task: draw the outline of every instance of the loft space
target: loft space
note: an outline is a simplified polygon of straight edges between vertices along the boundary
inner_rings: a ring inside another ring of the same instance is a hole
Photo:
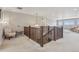
[[[14,50],[20,51],[18,50],[23,51],[39,51],[37,52],[42,51],[79,51],[79,50],[78,46],[79,47],[78,41],[79,35],[78,37],[79,29],[79,8],[77,7],[1,7],[0,10],[1,8],[0,15],[0,40],[1,38],[0,43],[0,45],[4,45],[1,47],[4,49],[0,50],[1,51],[16,51]],[[10,46],[14,48],[10,49],[9,48],[11,47]],[[7,47],[8,46],[10,47]],[[31,48],[28,48],[29,47]]]

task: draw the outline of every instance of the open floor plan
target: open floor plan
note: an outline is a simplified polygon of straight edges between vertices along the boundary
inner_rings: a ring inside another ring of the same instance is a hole
[[[0,7],[0,52],[79,52],[79,8],[77,7]]]

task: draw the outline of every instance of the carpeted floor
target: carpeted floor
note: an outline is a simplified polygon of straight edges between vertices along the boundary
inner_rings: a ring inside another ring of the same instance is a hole
[[[79,50],[79,33],[72,32],[68,30],[64,30],[64,38],[62,38],[54,42],[55,41],[51,41],[51,42],[44,45],[44,47],[40,47],[40,45],[30,39],[27,39],[29,38],[24,35],[20,36],[16,38],[12,38],[11,40],[5,40],[3,43],[3,44],[0,49],[1,52],[78,52]]]

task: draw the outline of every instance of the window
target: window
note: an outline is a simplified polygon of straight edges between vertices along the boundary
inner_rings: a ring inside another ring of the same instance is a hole
[[[73,20],[64,20],[64,25],[75,25],[75,21]]]
[[[77,20],[76,21],[77,25],[79,25],[79,19]]]
[[[79,25],[79,18],[72,18],[74,19],[70,19],[58,20],[57,23],[58,26],[64,25],[62,26],[69,25]]]

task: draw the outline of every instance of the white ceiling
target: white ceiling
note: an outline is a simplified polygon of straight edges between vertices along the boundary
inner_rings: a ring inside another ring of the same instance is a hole
[[[15,7],[3,7],[2,9],[4,10],[16,12],[28,14],[32,15],[36,15],[36,13],[39,17],[40,16],[51,18],[54,17],[61,18],[65,15],[66,16],[73,16],[71,15],[76,16],[77,15],[78,17],[79,12],[79,8],[77,7],[21,7],[24,8],[20,10]]]

